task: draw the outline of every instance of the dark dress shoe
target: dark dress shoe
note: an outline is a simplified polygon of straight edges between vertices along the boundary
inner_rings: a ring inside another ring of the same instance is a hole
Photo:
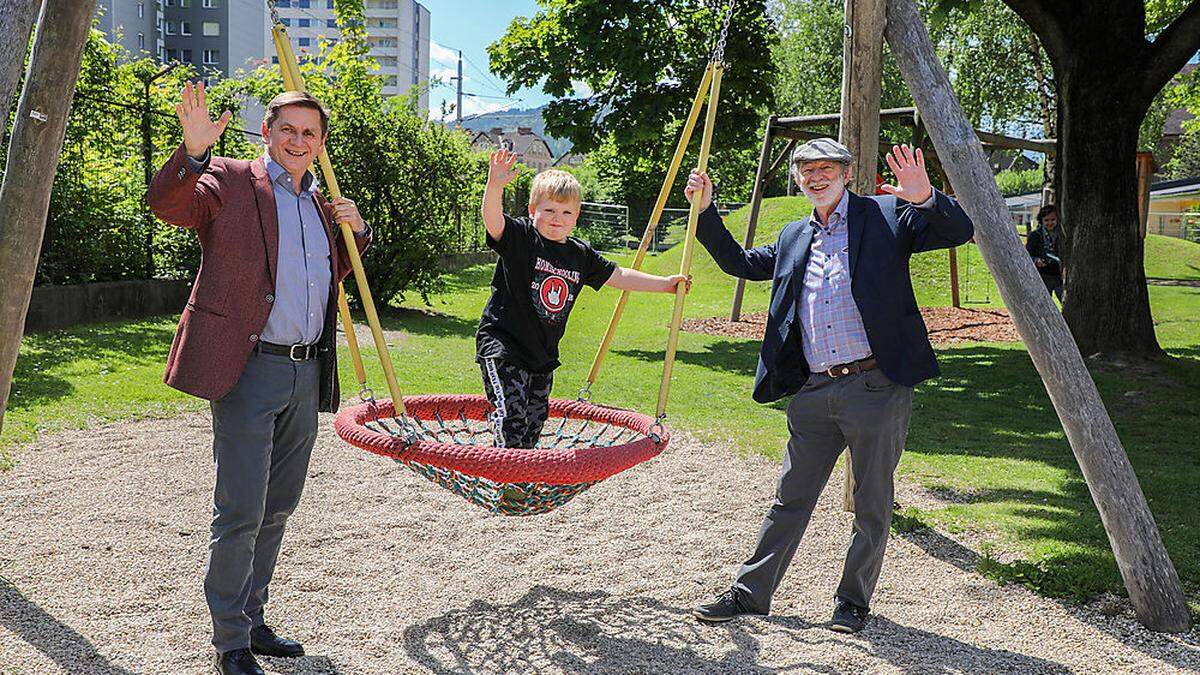
[[[216,671],[222,675],[265,675],[264,671],[257,662],[249,649],[242,648],[219,654],[216,663]]]
[[[262,625],[250,630],[250,649],[255,654],[276,657],[299,657],[304,655],[304,649],[300,643],[277,636],[273,630],[267,625]]]
[[[865,627],[869,619],[869,608],[862,607],[840,598],[835,598],[835,609],[830,627],[834,632],[849,633],[857,633]]]
[[[714,602],[697,607],[692,613],[693,618],[706,623],[721,623],[729,621],[739,615],[745,614],[762,615],[762,613],[754,610],[743,604],[736,589],[730,588],[729,590],[721,594]]]

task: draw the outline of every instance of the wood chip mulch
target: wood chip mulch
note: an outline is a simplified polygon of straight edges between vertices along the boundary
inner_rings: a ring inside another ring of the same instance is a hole
[[[940,307],[920,309],[933,345],[955,344],[965,342],[1008,342],[1021,340],[1006,309],[993,308],[983,309]],[[732,322],[726,317],[714,317],[685,320],[682,325],[684,331],[713,335],[761,340],[765,331],[766,313],[744,313],[740,321]]]

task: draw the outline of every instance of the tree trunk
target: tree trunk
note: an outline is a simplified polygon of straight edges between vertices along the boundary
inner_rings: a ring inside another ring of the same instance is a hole
[[[1137,82],[1136,74],[1105,71],[1090,78],[1078,71],[1060,85],[1059,167],[1061,186],[1058,203],[1063,230],[1065,291],[1063,314],[1081,352],[1087,356],[1097,352],[1149,358],[1163,354],[1155,337],[1144,270],[1144,243],[1139,233],[1136,155],[1139,129],[1145,110],[1115,86],[1114,82]]]
[[[0,288],[0,429],[9,392],[36,269],[55,171],[62,145],[75,84],[78,77],[84,42],[95,8],[95,0],[46,0],[40,19],[9,146],[3,182],[0,186],[0,266],[5,282]]]
[[[0,56],[0,121],[0,125],[6,126],[11,108],[11,102],[22,73],[30,34],[36,13],[41,4],[41,0],[0,0],[0,42],[9,46]]]
[[[976,227],[975,237],[982,255],[1049,394],[1100,515],[1129,595],[1141,622],[1156,631],[1184,631],[1190,627],[1190,617],[1179,577],[1164,547],[1153,517],[1102,401],[1061,315],[1057,312],[1008,219],[1008,213],[980,145],[961,108],[934,51],[913,0],[888,0],[887,41],[923,117],[944,169]]]

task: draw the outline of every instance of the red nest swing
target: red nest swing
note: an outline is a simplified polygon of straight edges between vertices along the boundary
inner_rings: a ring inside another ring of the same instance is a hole
[[[394,460],[473,503],[502,515],[533,515],[551,511],[602,480],[657,456],[667,446],[669,433],[649,415],[584,402],[552,399],[548,418],[537,448],[495,448],[488,418],[492,408],[485,397],[468,395],[432,395],[404,397],[407,414],[397,416],[390,400],[372,401],[340,411],[334,425],[340,437],[354,446]]]

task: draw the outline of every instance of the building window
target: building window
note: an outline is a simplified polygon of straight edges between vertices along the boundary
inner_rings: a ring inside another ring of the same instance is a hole
[[[276,4],[277,8],[290,8],[292,5],[290,0],[277,0]]]
[[[137,6],[137,15],[139,19],[144,18],[144,3],[139,2]]]
[[[205,8],[219,8],[221,5],[221,0],[203,0],[202,5]]]
[[[166,49],[166,61],[178,61],[178,49]]]
[[[273,64],[277,64],[279,63],[278,56],[272,56],[271,59],[271,63]]]
[[[311,39],[307,37],[299,37],[298,40],[298,45],[301,47],[307,47],[311,45]]]
[[[334,0],[327,0],[327,9],[334,9]]]
[[[337,23],[336,19],[331,18],[326,20],[326,27],[333,28],[337,28]]]
[[[203,52],[204,65],[216,65],[219,61],[219,50],[211,49],[205,49]]]
[[[192,35],[191,21],[180,21],[180,35],[184,36],[188,36]]]
[[[283,26],[287,27],[291,26],[291,19],[289,18],[281,18],[280,21]]]
[[[298,7],[301,8],[309,8],[310,6],[310,0],[298,0]]]
[[[165,22],[165,31],[167,35],[176,35],[176,26],[174,21],[169,20]]]
[[[138,33],[137,37],[138,47],[141,51],[145,49],[145,37],[143,33]]]
[[[203,22],[203,36],[218,36],[221,34],[220,29],[220,24],[217,22],[207,22]]]
[[[181,49],[181,61],[185,63],[193,63],[193,50],[189,49]]]
[[[183,8],[190,8],[192,5],[192,0],[179,0],[179,6]]]
[[[306,28],[311,26],[311,20],[306,18],[302,18],[298,20],[298,26]]]
[[[165,0],[165,3],[164,3],[166,7],[171,7],[175,6],[175,0]]]

